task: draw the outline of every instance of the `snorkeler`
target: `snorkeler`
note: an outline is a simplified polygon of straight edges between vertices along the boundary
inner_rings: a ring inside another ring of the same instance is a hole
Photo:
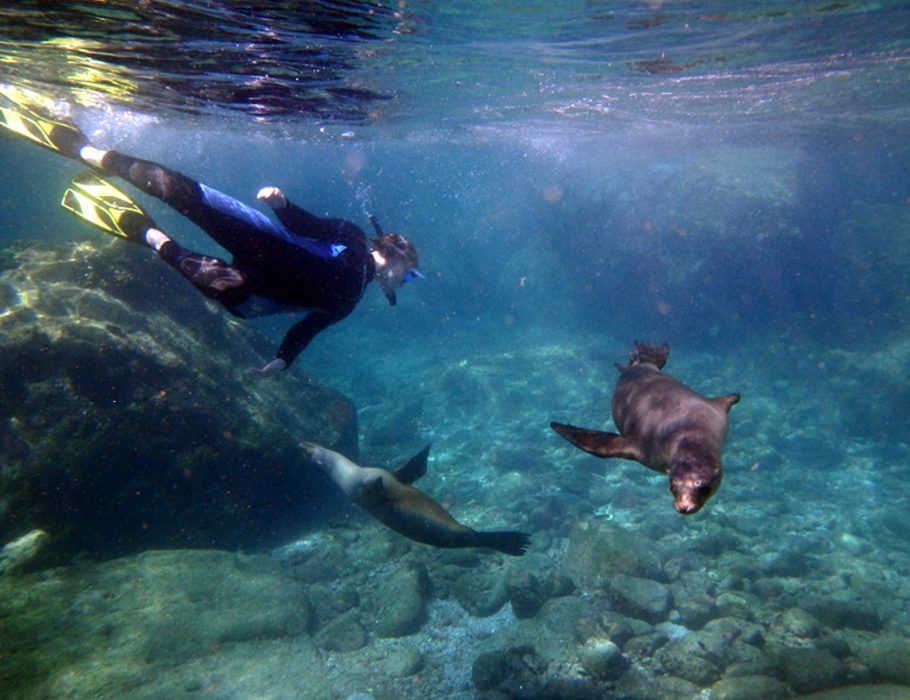
[[[197,289],[238,317],[250,318],[288,312],[306,312],[306,316],[288,330],[273,360],[254,372],[266,376],[287,368],[318,333],[348,316],[357,305],[367,284],[375,278],[390,304],[396,304],[396,291],[405,281],[422,276],[417,269],[417,248],[401,234],[384,233],[373,215],[369,216],[377,237],[369,239],[357,225],[344,220],[315,217],[290,201],[277,187],[262,188],[256,197],[271,207],[280,223],[275,223],[264,214],[224,194],[158,164],[110,150],[94,148],[83,133],[67,121],[49,117],[50,101],[35,93],[3,84],[0,93],[15,106],[0,108],[0,124],[19,135],[106,174],[118,176],[182,213],[234,256],[231,263],[185,249],[155,225],[154,221],[128,196],[92,171],[75,176],[64,196],[63,206],[103,230],[155,250],[160,258],[187,278]]]

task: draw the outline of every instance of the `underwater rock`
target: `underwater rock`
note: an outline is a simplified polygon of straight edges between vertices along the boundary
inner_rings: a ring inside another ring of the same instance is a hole
[[[592,602],[571,595],[548,600],[533,618],[520,619],[516,624],[499,629],[482,642],[480,655],[475,659],[474,672],[475,683],[483,698],[557,697],[562,698],[601,698],[605,696],[605,679],[593,679],[581,664],[583,639],[609,639],[605,632],[593,626],[598,615],[592,608]]]
[[[849,628],[868,631],[876,631],[881,630],[884,624],[880,614],[871,604],[848,595],[838,595],[825,596],[817,595],[809,596],[803,603],[802,607],[811,613],[820,621],[834,630]]]
[[[812,694],[805,697],[811,700],[906,700],[910,695],[910,691],[906,686],[888,685],[868,685],[859,684]]]
[[[462,574],[455,582],[452,588],[452,592],[455,598],[464,609],[471,614],[478,617],[486,617],[494,614],[499,611],[508,600],[505,582],[505,575],[503,571],[489,571],[485,569],[470,569]]]
[[[623,645],[623,651],[629,656],[636,659],[649,659],[670,640],[667,633],[659,630],[657,630],[646,633],[637,635],[627,640]]]
[[[779,654],[783,677],[793,690],[800,694],[806,694],[836,687],[845,679],[846,675],[844,665],[831,654],[823,650],[811,647],[792,647],[784,650]]]
[[[657,658],[665,672],[673,676],[682,678],[701,687],[708,686],[720,679],[723,674],[723,656],[711,651],[703,640],[703,635],[699,633],[694,633],[670,642],[657,653]]]
[[[385,671],[391,676],[402,678],[410,677],[420,671],[424,664],[424,660],[419,650],[413,646],[409,645],[405,645],[383,655],[383,662]]]
[[[829,635],[818,639],[815,643],[816,647],[830,653],[838,659],[845,659],[853,654],[850,644],[844,639],[835,635]]]
[[[554,597],[569,595],[574,591],[574,585],[572,581],[553,567],[549,558],[542,554],[532,552],[514,564],[506,577],[505,589],[515,615],[518,619],[533,617],[547,600]]]
[[[622,647],[633,638],[652,633],[654,629],[652,625],[642,620],[623,615],[613,610],[599,610],[599,604],[589,596],[587,600],[592,601],[592,606],[598,614],[596,628],[602,631],[613,641]],[[663,634],[665,643],[667,636]],[[582,636],[592,636],[588,634]]]
[[[617,574],[610,582],[610,589],[616,595],[618,611],[629,616],[639,618],[653,624],[666,619],[672,604],[672,594],[669,586],[660,582],[621,574]]]
[[[612,641],[608,639],[593,638],[586,641],[579,651],[580,662],[587,672],[604,680],[616,680],[628,665],[618,646]]]
[[[19,537],[0,548],[0,576],[11,573],[21,568],[34,558],[43,544],[47,537],[47,533],[40,529],[35,529]]]
[[[691,629],[699,629],[710,620],[718,616],[718,612],[713,595],[714,587],[707,572],[683,572],[678,580],[671,585],[674,608],[674,621]]]
[[[781,700],[789,695],[786,686],[777,679],[772,677],[760,675],[750,675],[725,678],[713,685],[708,696],[709,700]]]
[[[699,696],[701,689],[698,685],[687,680],[673,676],[656,676],[648,673],[639,666],[633,666],[624,673],[616,683],[614,691],[615,696],[627,700],[654,700],[658,697],[662,700],[690,700]]]
[[[819,621],[812,615],[806,611],[799,608],[791,608],[784,612],[782,620],[782,624],[785,631],[799,638],[808,639],[813,639],[820,635],[821,630]]]
[[[133,557],[0,579],[0,668],[5,700],[75,697],[122,698],[184,697],[182,686],[190,682],[207,686],[216,675],[221,689],[246,682],[252,660],[263,661],[263,666],[276,667],[282,651],[290,663],[300,664],[302,672],[320,662],[307,634],[311,621],[310,605],[302,585],[287,577],[264,557],[248,557],[220,551],[152,551]],[[298,679],[272,677],[274,693],[281,686],[288,697],[302,697]],[[326,697],[317,673],[307,697]],[[238,689],[237,698],[258,696]],[[281,650],[270,644],[279,640],[285,642]]]
[[[0,504],[5,512],[0,542],[28,528],[40,527],[49,533],[47,549],[61,561],[80,551],[106,558],[154,546],[249,548],[282,540],[340,501],[328,482],[307,466],[297,444],[308,438],[357,456],[356,413],[348,400],[294,369],[268,381],[256,381],[245,372],[273,355],[274,343],[207,301],[148,250],[100,239],[76,244],[13,246],[0,251],[0,385]]]
[[[523,644],[481,653],[475,660],[472,669],[472,679],[478,692],[478,700],[493,700],[547,698],[559,698],[563,700],[599,700],[606,696],[606,682],[594,679],[578,663],[563,659],[555,659],[542,654],[531,644]]]
[[[767,657],[760,647],[764,644],[761,628],[734,618],[720,618],[710,622],[702,629],[671,641],[655,654],[664,670],[672,675],[685,679],[702,687],[708,686],[719,680],[732,665],[746,663],[759,667],[766,666]]]
[[[530,644],[481,653],[474,662],[472,669],[472,681],[479,691],[495,691],[499,696],[509,698],[524,698],[538,697],[542,688],[541,676],[546,665]]]
[[[910,639],[902,638],[894,638],[892,639],[883,639],[875,641],[861,651],[859,655],[863,662],[868,665],[872,672],[875,680],[900,684],[910,686]]]
[[[761,601],[757,596],[741,591],[725,591],[716,597],[715,604],[720,614],[726,617],[736,617],[746,620],[754,620],[755,612],[761,609]]]
[[[340,616],[358,606],[360,598],[356,589],[337,581],[332,585],[321,583],[310,584],[307,588],[307,593],[313,607],[317,625],[324,626],[329,624]]]
[[[400,637],[413,633],[419,629],[425,617],[425,607],[428,590],[428,579],[425,570],[419,566],[413,566],[395,572],[377,583],[377,587],[370,597],[370,610],[374,618],[373,629],[379,637]]]
[[[623,574],[643,578],[659,580],[663,578],[661,561],[656,553],[653,541],[637,535],[611,520],[595,520],[577,525],[570,535],[565,567],[568,574],[575,582],[587,589],[605,587],[615,574]]]
[[[384,527],[365,527],[360,530],[357,537],[356,559],[361,562],[379,564],[397,559],[404,555],[412,547],[412,541]]]
[[[325,625],[314,637],[314,641],[320,648],[330,651],[350,652],[361,648],[367,643],[367,635],[360,622],[360,613],[356,610],[350,610],[339,615]]]

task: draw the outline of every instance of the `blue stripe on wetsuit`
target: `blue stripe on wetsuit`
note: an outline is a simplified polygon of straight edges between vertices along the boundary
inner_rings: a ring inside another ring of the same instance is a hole
[[[246,222],[262,233],[276,237],[290,244],[304,249],[322,258],[336,258],[348,248],[344,245],[339,243],[329,243],[306,237],[292,234],[283,227],[277,224],[261,212],[219,191],[200,183],[203,203],[208,206],[232,217]]]

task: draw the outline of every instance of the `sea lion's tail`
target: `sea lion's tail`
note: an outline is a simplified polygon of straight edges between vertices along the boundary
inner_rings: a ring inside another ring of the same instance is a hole
[[[496,531],[494,532],[476,532],[476,539],[472,546],[485,547],[490,548],[512,556],[523,556],[530,544],[530,536],[525,533],[514,531]]]

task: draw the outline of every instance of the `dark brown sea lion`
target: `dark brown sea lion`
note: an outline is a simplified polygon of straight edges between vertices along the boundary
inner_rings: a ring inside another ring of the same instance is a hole
[[[637,341],[627,366],[616,364],[620,374],[612,399],[612,416],[620,434],[580,428],[554,422],[550,425],[558,434],[581,449],[602,458],[619,457],[637,461],[652,469],[669,475],[670,489],[675,499],[674,506],[680,514],[696,513],[716,491],[722,480],[721,450],[728,430],[728,412],[741,398],[737,392],[716,398],[706,398],[661,370],[669,354],[669,347],[665,342],[661,347],[651,346]]]
[[[413,540],[438,547],[454,548],[473,547],[486,547],[514,556],[524,555],[530,539],[527,534],[513,531],[479,532],[456,521],[443,507],[410,484],[425,474],[429,446],[394,472],[379,468],[359,466],[338,453],[312,443],[304,443],[303,448],[309,459],[329,475],[349,498],[385,525]]]

